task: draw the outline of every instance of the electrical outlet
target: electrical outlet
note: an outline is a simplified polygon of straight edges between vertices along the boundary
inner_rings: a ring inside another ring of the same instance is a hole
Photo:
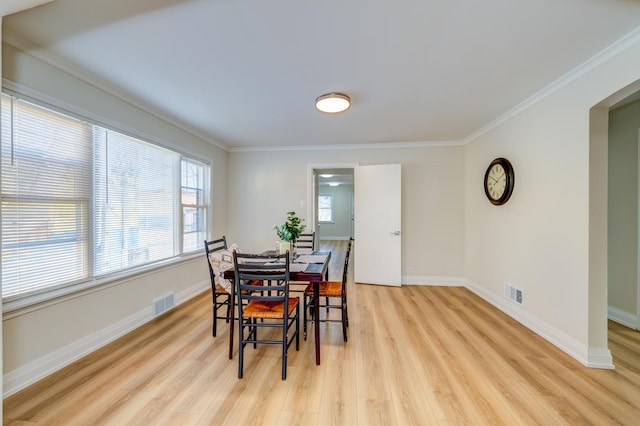
[[[406,273],[412,273],[414,272],[414,268],[412,267],[407,267],[406,269]]]

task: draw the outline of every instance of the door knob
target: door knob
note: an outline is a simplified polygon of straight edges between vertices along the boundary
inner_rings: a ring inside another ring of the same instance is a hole
[[[401,232],[400,231],[396,231],[391,233],[390,234],[390,235],[399,236],[400,236]]]

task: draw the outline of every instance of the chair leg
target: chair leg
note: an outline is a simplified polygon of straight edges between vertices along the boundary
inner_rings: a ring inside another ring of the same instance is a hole
[[[344,342],[347,342],[347,331],[346,326],[347,328],[346,321],[346,308],[344,304],[341,306],[342,324],[343,334],[343,338]]]
[[[296,336],[296,351],[299,351],[299,304],[296,308],[296,330],[295,328]]]
[[[343,303],[343,305],[345,313],[345,317],[346,327],[349,327],[348,310],[348,306],[346,296],[344,296]]]
[[[252,340],[254,340],[253,347],[255,349],[257,349],[257,343],[254,342],[257,340],[257,331],[258,327],[254,324],[257,324],[257,320],[255,318],[253,319],[252,320],[252,324],[254,325],[251,329],[251,332]]]
[[[217,333],[217,309],[218,309],[217,305],[217,301],[218,300],[214,299],[213,310],[212,333],[212,337],[216,337]]]
[[[303,296],[304,303],[303,308],[303,337],[306,342],[307,338],[307,326],[308,316],[307,318],[308,312],[308,308],[309,304],[308,301],[308,297],[305,293]]]
[[[238,367],[238,377],[240,380],[243,376],[243,369],[244,347],[243,340],[244,330],[244,321],[240,320],[239,321],[238,327],[239,331],[239,347],[238,360],[239,358]]]
[[[284,324],[283,328],[282,345],[282,380],[286,380],[287,360],[287,355],[288,331],[287,333],[288,327],[288,321],[285,316],[283,319]]]
[[[313,296],[309,296],[308,302],[307,306],[305,310],[304,339],[306,340],[307,338],[307,333],[308,329],[307,326],[307,322],[314,322],[315,320],[315,309],[314,311],[315,305],[313,300]]]

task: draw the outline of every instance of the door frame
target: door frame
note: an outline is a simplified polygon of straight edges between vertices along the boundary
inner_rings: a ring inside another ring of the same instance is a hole
[[[636,297],[635,316],[636,320],[635,329],[640,331],[640,129],[637,130],[637,140],[638,154],[637,163],[638,177],[637,198],[638,207],[637,216],[637,222],[638,224],[636,240],[637,249],[636,266]]]
[[[353,169],[361,164],[358,163],[307,163],[307,208],[306,221],[307,225],[311,224],[315,233],[318,229],[317,218],[317,196],[318,190],[317,179],[315,179],[315,174],[317,170],[328,169]],[[320,246],[319,231],[317,236],[318,247]],[[354,191],[355,189],[355,180],[354,182]]]

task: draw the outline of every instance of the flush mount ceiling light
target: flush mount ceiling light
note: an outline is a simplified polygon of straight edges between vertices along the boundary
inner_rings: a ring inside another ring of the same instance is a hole
[[[329,178],[333,177],[333,174],[320,174],[321,177],[325,178]]]
[[[334,187],[339,185],[339,182],[329,182],[329,186],[330,186]]]
[[[342,112],[346,110],[350,107],[350,100],[349,96],[341,93],[336,93],[334,92],[332,93],[325,94],[316,98],[315,103],[316,109],[322,112],[329,113],[337,113]]]

